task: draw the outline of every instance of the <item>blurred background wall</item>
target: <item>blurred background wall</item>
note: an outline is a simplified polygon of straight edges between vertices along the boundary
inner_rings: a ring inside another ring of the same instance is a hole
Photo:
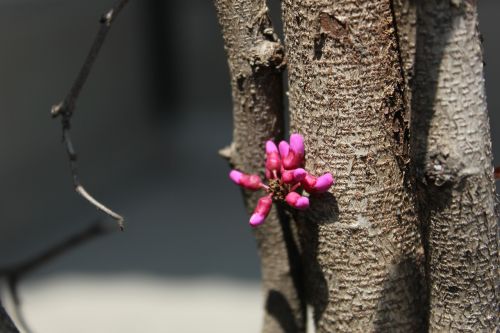
[[[238,189],[227,180],[228,166],[217,154],[217,150],[230,143],[232,130],[229,79],[224,50],[212,2],[208,0],[132,0],[114,24],[80,99],[73,121],[73,139],[79,155],[80,176],[85,187],[100,200],[127,218],[126,231],[97,239],[47,265],[20,286],[29,322],[37,332],[197,332],[234,332],[235,325],[240,325],[238,332],[256,332],[260,324],[259,267],[254,243]],[[26,258],[89,224],[100,214],[73,192],[67,159],[61,141],[60,123],[49,116],[50,107],[64,97],[83,61],[97,29],[99,17],[113,1],[39,0],[0,0],[0,150],[2,154],[0,166],[0,240],[1,266]],[[498,124],[500,73],[497,16],[500,3],[493,0],[479,1],[481,31],[484,37],[487,89],[495,156],[500,156]],[[272,0],[271,11],[279,9],[279,1]]]

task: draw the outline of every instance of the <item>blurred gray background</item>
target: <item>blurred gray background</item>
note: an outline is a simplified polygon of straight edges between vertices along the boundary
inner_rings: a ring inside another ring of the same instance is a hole
[[[73,121],[73,139],[79,155],[80,176],[85,187],[100,200],[127,218],[126,231],[97,239],[59,258],[31,276],[20,289],[35,327],[55,332],[60,309],[46,300],[57,299],[57,289],[70,279],[70,291],[94,282],[92,291],[108,300],[114,297],[110,289],[118,279],[123,289],[115,289],[116,295],[122,295],[124,290],[166,286],[158,293],[145,290],[120,303],[149,303],[139,295],[162,295],[163,304],[172,305],[172,309],[162,309],[160,313],[171,315],[182,298],[190,304],[180,314],[197,306],[207,310],[216,303],[203,304],[201,288],[215,293],[203,296],[224,300],[223,292],[233,293],[223,306],[234,312],[239,322],[260,320],[259,267],[254,243],[238,189],[227,179],[228,165],[217,154],[217,150],[230,143],[232,130],[229,76],[214,7],[210,0],[143,0],[130,2],[115,23],[83,91]],[[89,224],[100,214],[73,191],[67,160],[61,141],[60,122],[49,117],[50,107],[65,96],[85,57],[97,29],[99,17],[114,1],[38,0],[0,0],[0,42],[2,46],[0,66],[0,149],[2,156],[0,167],[0,254],[0,267],[26,258]],[[487,89],[495,156],[500,156],[498,131],[500,98],[496,92],[500,79],[497,14],[500,8],[498,0],[479,1],[481,31],[484,37]],[[99,299],[74,295],[71,304],[90,302],[79,312],[91,311]],[[210,330],[210,323],[201,321],[206,332],[224,332],[222,328],[235,329],[229,322]],[[102,325],[83,331],[113,332]],[[196,328],[170,328],[176,332],[195,332]],[[110,318],[109,313],[118,309],[103,309],[103,322]],[[149,319],[158,315],[151,309],[135,309],[149,313]],[[279,9],[279,1],[272,0],[271,10]],[[69,296],[61,293],[61,309]]]

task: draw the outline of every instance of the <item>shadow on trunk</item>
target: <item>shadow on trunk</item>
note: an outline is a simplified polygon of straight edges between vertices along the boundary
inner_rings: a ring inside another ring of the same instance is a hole
[[[274,290],[270,290],[267,295],[266,300],[265,308],[268,313],[275,318],[280,325],[283,332],[287,332],[292,333],[300,332],[299,328],[295,321],[294,312],[286,298],[281,292]]]
[[[429,140],[430,132],[435,113],[435,107],[438,96],[438,87],[440,71],[446,47],[449,41],[456,18],[460,16],[459,9],[451,8],[449,2],[439,1],[433,3],[433,8],[429,11],[429,5],[424,5],[417,1],[411,1],[412,5],[417,7],[417,16],[414,76],[410,82],[410,86],[412,98],[411,103],[411,144],[412,176],[416,190],[417,208],[425,255],[425,280],[426,284],[425,289],[423,315],[423,332],[428,330],[430,310],[430,266],[429,231],[431,227],[430,217],[450,206],[454,176],[458,170],[450,170],[447,166],[456,165],[459,161],[447,161],[448,157],[444,155],[439,151],[430,151]]]
[[[318,225],[322,223],[334,223],[338,221],[339,209],[337,201],[333,194],[327,193],[315,195],[310,197],[311,209],[297,219],[302,251],[302,260],[306,285],[306,296],[307,302],[313,306],[314,311],[313,316],[315,325],[319,322],[324,313],[329,301],[329,294],[328,285],[322,269],[323,265],[318,261],[319,231]],[[324,209],[334,213],[322,214]]]
[[[420,296],[422,300],[427,298],[425,285],[423,285],[424,277],[424,272],[420,269],[423,263],[416,261],[413,257],[408,259],[399,261],[389,274],[384,283],[382,294],[377,309],[377,315],[374,321],[374,332],[380,333],[398,331],[401,327],[405,327],[405,322],[400,322],[406,318],[397,315],[400,309],[395,308],[391,308],[391,305],[398,305],[397,300],[391,300],[390,296],[395,295],[392,291],[396,288],[404,288],[408,295],[415,295]],[[420,330],[414,332],[421,333],[427,332],[426,323],[426,309],[420,309],[422,314],[418,317],[421,318]],[[411,276],[411,279],[407,278],[403,280],[397,280],[391,279],[391,276]]]

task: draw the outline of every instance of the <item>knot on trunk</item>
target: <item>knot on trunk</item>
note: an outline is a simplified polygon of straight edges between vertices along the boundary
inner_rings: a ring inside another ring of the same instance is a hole
[[[252,68],[257,71],[262,68],[267,68],[279,70],[282,70],[286,64],[284,55],[284,51],[281,43],[273,41],[266,40],[262,40],[255,45],[250,51],[248,58],[249,63]]]
[[[427,161],[424,167],[424,170],[420,170],[420,181],[425,184],[437,187],[450,186],[460,186],[464,180],[472,176],[481,174],[481,170],[479,167],[472,165],[466,165],[464,161],[458,156],[454,156],[447,152],[438,152],[436,153],[432,153],[428,156]]]

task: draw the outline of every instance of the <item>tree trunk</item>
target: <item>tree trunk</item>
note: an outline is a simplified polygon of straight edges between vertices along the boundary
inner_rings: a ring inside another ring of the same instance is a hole
[[[286,216],[274,210],[267,224],[256,231],[263,267],[264,288],[269,302],[263,332],[304,332],[304,298],[313,305],[317,332],[453,332],[457,331],[494,332],[498,327],[498,239],[491,160],[491,146],[485,97],[481,47],[477,27],[476,1],[470,0],[441,0],[425,1],[403,0],[282,0],[289,74],[291,130],[304,136],[307,150],[306,167],[315,174],[332,172],[338,181],[330,193],[310,196],[311,209],[293,215],[297,224],[287,225]],[[263,171],[263,142],[281,135],[281,85],[277,68],[281,66],[281,46],[262,43],[278,43],[277,38],[271,37],[264,1],[216,0],[231,67],[235,124],[234,141],[227,154],[233,164],[247,173]],[[298,232],[302,269],[297,268],[298,251],[293,242],[294,231]],[[247,206],[254,207],[256,198],[245,192]]]
[[[485,98],[482,53],[478,30],[476,1],[449,0],[417,1],[417,21],[415,50],[415,72],[412,87],[412,146],[419,201],[419,214],[425,225],[428,263],[427,268],[430,287],[430,309],[429,332],[494,332],[498,324],[498,253],[497,220],[494,214],[494,189],[490,134]]]
[[[284,0],[285,39],[289,71],[291,128],[305,137],[307,151],[306,162],[308,169],[316,173],[332,172],[338,180],[331,193],[311,198],[311,209],[297,216],[302,247],[307,297],[314,307],[317,332],[418,332],[423,326],[423,294],[421,270],[422,251],[413,198],[407,177],[408,161],[408,117],[404,104],[402,66],[396,38],[392,7],[389,0],[339,0],[335,1],[321,0],[308,1]]]
[[[263,174],[265,153],[264,146],[266,140],[282,138],[283,132],[282,72],[284,65],[283,47],[273,29],[267,13],[267,6],[265,0],[215,0],[218,15],[223,34],[230,70],[233,101],[233,114],[234,128],[232,144],[222,152],[229,160],[232,166],[246,173],[258,173]],[[273,208],[265,224],[254,230],[261,259],[263,290],[265,298],[265,312],[262,333],[299,333],[305,331],[305,307],[302,301],[298,270],[298,254],[292,239],[292,231],[285,215]],[[258,193],[243,192],[245,203],[250,212],[257,205]]]

